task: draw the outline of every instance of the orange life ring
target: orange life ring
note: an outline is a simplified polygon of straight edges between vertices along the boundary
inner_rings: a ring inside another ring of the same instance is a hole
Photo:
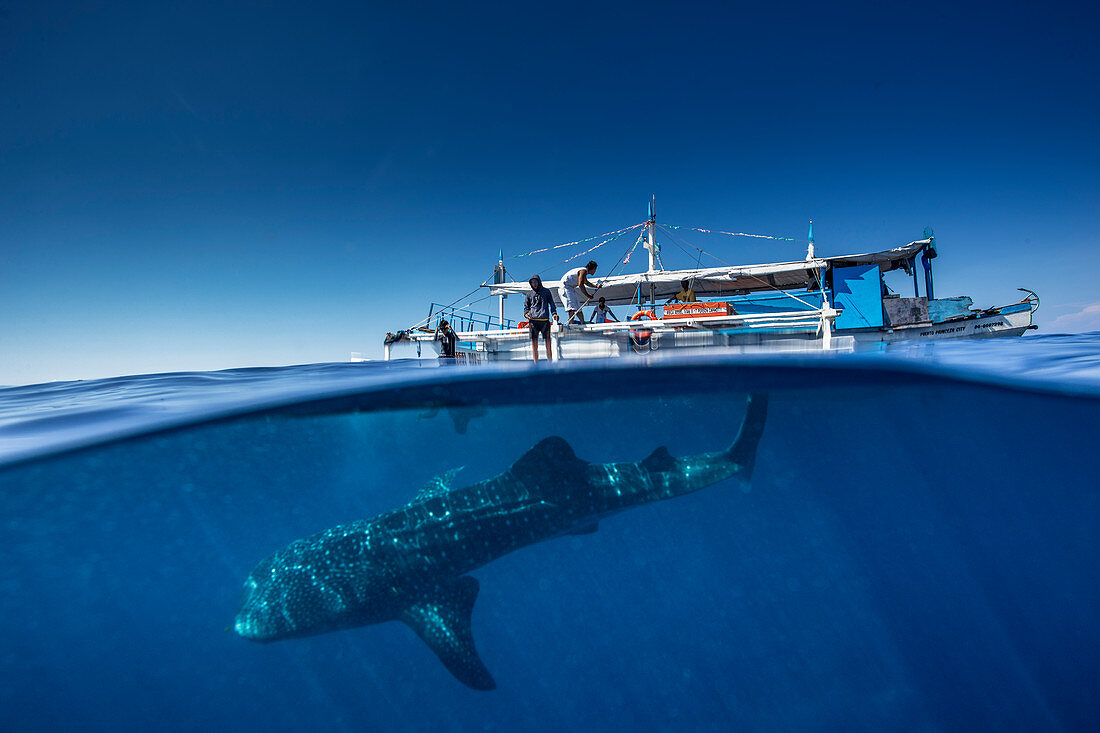
[[[525,320],[526,321],[523,321],[519,322],[516,328],[519,329],[527,328],[529,326],[529,322]]]
[[[649,310],[643,310],[637,312],[631,316],[631,321],[637,320],[641,320],[645,318],[649,320],[656,320],[656,316],[653,311]]]

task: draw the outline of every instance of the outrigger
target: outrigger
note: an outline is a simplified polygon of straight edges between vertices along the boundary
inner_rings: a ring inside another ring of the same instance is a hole
[[[635,230],[637,237],[606,277],[597,278],[598,294],[609,306],[632,307],[635,312],[622,322],[575,324],[558,323],[551,327],[555,358],[601,358],[672,349],[721,349],[729,351],[811,351],[850,350],[889,342],[1020,336],[1030,329],[1040,299],[1029,289],[1016,304],[976,309],[968,296],[935,298],[932,260],[938,256],[934,234],[926,227],[923,238],[892,249],[862,254],[822,257],[815,255],[812,222],[807,240],[729,232],[717,233],[806,242],[806,257],[799,261],[672,270],[663,270],[657,233],[681,242],[673,230],[690,228],[658,225],[652,200],[648,220],[630,227],[535,252],[543,252],[603,239],[598,244],[565,260],[576,266],[576,259]],[[428,317],[408,329],[386,334],[385,359],[391,359],[393,345],[408,343],[420,354],[424,343],[438,351],[434,333],[440,319],[447,319],[458,335],[457,360],[472,363],[531,359],[531,341],[525,323],[505,318],[505,299],[512,294],[521,298],[530,290],[526,282],[509,281],[502,254],[491,278],[478,288],[489,291],[476,300],[498,297],[498,316],[473,312],[468,307],[431,305]],[[913,297],[903,297],[887,289],[882,275],[899,268],[912,277]],[[632,274],[615,274],[639,245],[648,251],[648,270]],[[699,302],[668,305],[687,279]],[[924,295],[919,294],[918,259],[923,270]]]

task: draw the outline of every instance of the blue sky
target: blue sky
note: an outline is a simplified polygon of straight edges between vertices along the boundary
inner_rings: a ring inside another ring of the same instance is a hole
[[[834,254],[903,245],[932,224],[938,238],[937,295],[970,294],[980,306],[1011,302],[1019,285],[1040,292],[1042,332],[1100,329],[1100,142],[1100,55],[1094,35],[1099,13],[1093,4],[776,4],[696,6],[625,4],[235,4],[6,4],[0,17],[0,385],[149,372],[346,360],[352,350],[380,356],[383,334],[422,319],[430,301],[451,302],[489,276],[499,248],[509,255],[641,222],[653,193],[661,220],[672,224],[803,237],[812,217],[820,254]],[[736,262],[800,258],[801,247],[695,237],[691,241]],[[508,262],[518,280],[558,258]],[[683,263],[666,244],[667,265]]]

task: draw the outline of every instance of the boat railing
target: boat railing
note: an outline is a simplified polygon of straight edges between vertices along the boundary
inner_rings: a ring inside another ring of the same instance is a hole
[[[430,307],[428,317],[425,322],[427,328],[434,331],[441,319],[447,319],[452,329],[458,333],[466,332],[497,331],[515,328],[515,322],[511,319],[502,319],[496,315],[481,313],[465,308],[458,308],[432,303]]]
[[[819,329],[830,328],[838,312],[830,308],[758,314],[741,314],[631,320],[615,322],[560,325],[554,331],[567,338],[571,334],[586,334],[590,335],[611,334],[627,330],[674,331],[692,329],[721,330],[726,329]],[[463,341],[489,340],[514,337],[518,334],[526,334],[526,328],[521,329],[510,323],[505,329],[493,328],[469,329],[453,326],[459,339]],[[432,338],[428,333],[413,337],[419,340]]]
[[[583,328],[590,332],[648,329],[653,330],[677,330],[695,328],[717,329],[742,327],[751,328],[774,328],[778,327],[815,326],[824,318],[833,318],[822,309],[813,310],[755,314],[740,314],[675,318],[664,318],[629,320],[606,323],[587,323],[583,326],[570,325],[566,328]]]
[[[553,326],[552,334],[556,342],[619,337],[628,333],[668,334],[689,331],[703,331],[801,333],[817,337],[823,350],[843,348],[851,341],[851,337],[838,339],[834,332],[834,323],[839,311],[828,306],[820,309],[770,313],[715,315],[631,320],[610,323],[560,324]],[[509,322],[504,329],[496,328],[468,329],[464,326],[470,322],[459,317],[454,320],[459,349],[473,353],[495,349],[493,345],[529,339],[527,327],[521,328]],[[407,339],[420,344],[431,342],[434,337],[434,326],[440,314],[447,316],[450,310],[436,311],[431,330],[421,329],[405,332]],[[482,322],[492,325],[494,321],[482,316]],[[390,347],[387,343],[387,360]]]

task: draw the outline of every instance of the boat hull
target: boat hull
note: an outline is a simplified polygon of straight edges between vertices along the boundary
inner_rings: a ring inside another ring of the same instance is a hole
[[[614,332],[596,332],[574,328],[560,328],[552,334],[555,356],[564,359],[612,358],[660,351],[683,350],[719,350],[737,353],[751,353],[763,351],[791,353],[833,350],[860,350],[880,344],[974,338],[1019,337],[1032,327],[1032,309],[1010,306],[996,312],[934,324],[922,323],[893,328],[834,330],[830,339],[823,338],[820,329],[808,327],[763,329],[751,328],[716,329],[684,326],[679,330],[652,330],[656,322],[639,322],[636,328]],[[467,343],[459,350],[467,363],[507,361],[529,361],[531,357],[531,341],[526,330],[515,329],[507,332],[497,332],[490,338]]]

